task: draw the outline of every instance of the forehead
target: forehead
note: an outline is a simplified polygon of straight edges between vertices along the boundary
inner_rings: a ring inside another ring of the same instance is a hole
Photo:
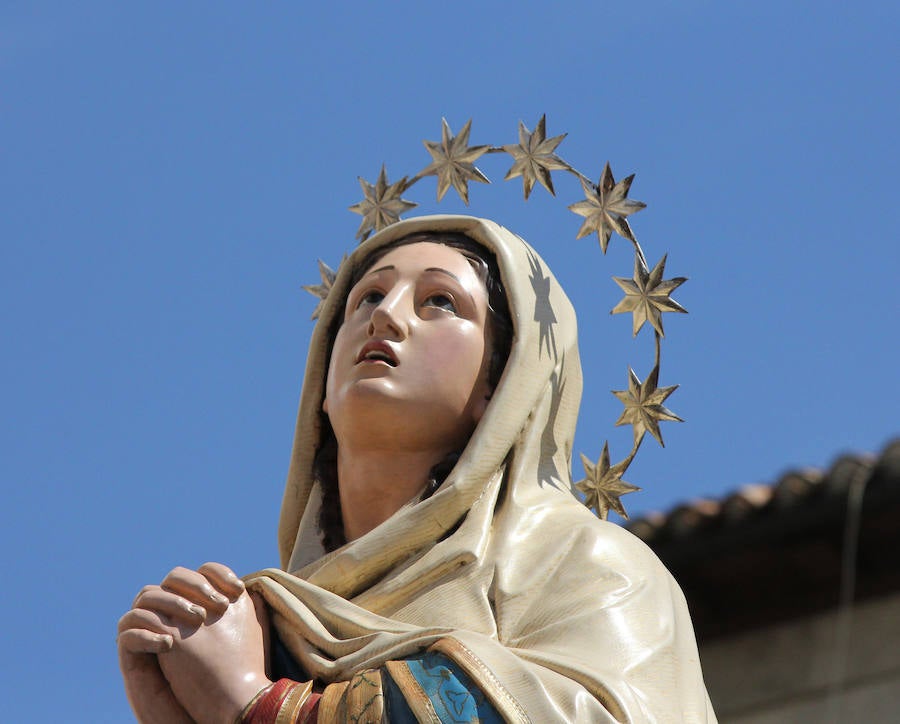
[[[429,242],[425,241],[406,244],[393,248],[375,261],[369,264],[363,276],[374,272],[385,267],[392,267],[400,274],[416,274],[435,269],[445,270],[451,273],[467,286],[473,283],[483,286],[469,259],[457,249],[437,242]]]

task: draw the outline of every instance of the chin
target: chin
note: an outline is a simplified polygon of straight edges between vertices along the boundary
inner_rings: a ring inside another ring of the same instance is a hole
[[[421,397],[411,398],[398,393],[395,388],[381,388],[371,385],[354,385],[354,390],[344,398],[341,407],[342,415],[338,421],[330,414],[339,443],[341,438],[339,431],[349,434],[357,440],[385,438],[392,446],[422,448],[439,448],[451,451],[464,446],[476,426],[466,413],[448,409],[445,405],[429,405],[423,402]],[[439,425],[455,419],[459,424],[455,426]]]

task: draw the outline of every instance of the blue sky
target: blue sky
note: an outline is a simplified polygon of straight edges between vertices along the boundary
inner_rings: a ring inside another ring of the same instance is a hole
[[[242,573],[277,563],[275,527],[315,302],[299,287],[317,281],[316,258],[333,265],[352,247],[359,218],[346,209],[360,198],[357,175],[373,181],[384,161],[391,179],[416,173],[431,160],[420,141],[438,139],[443,116],[455,131],[472,117],[472,144],[514,144],[519,120],[531,128],[545,112],[549,134],[569,133],[558,153],[595,180],[608,159],[617,177],[637,173],[630,195],[649,204],[631,223],[652,265],[668,252],[667,275],[691,278],[674,295],[691,313],[667,316],[660,384],[682,385],[667,401],[686,423],[662,423],[665,451],[649,438],[625,479],[645,489],[623,499],[633,516],[702,496],[721,496],[743,483],[770,481],[791,466],[825,466],[843,451],[878,451],[898,430],[898,188],[897,7],[895,3],[689,3],[345,3],[302,8],[299,3],[4,3],[0,9],[0,264],[3,504],[0,517],[7,594],[2,598],[5,711],[10,720],[41,721],[35,709],[48,684],[74,720],[128,720],[115,657],[115,623],[142,584],[159,580],[172,566],[220,559]],[[644,377],[653,361],[647,330],[632,339],[630,315],[608,315],[622,295],[610,277],[632,275],[629,244],[615,236],[604,258],[594,237],[574,240],[581,219],[565,209],[583,196],[573,177],[555,176],[557,199],[538,187],[525,205],[520,180],[503,183],[508,158],[490,155],[480,166],[495,184],[471,186],[469,212],[497,219],[536,245],[578,309],[585,392],[575,450],[596,458],[607,438],[614,460],[629,450],[630,429],[612,427],[622,408],[608,390],[624,388],[628,364]],[[466,211],[452,191],[438,206],[433,178],[406,193],[422,213]]]

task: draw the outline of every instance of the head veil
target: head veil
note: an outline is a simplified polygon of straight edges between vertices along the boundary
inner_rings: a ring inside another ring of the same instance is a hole
[[[475,677],[503,716],[509,721],[707,721],[708,704],[690,623],[680,590],[653,554],[620,527],[598,520],[572,496],[569,466],[582,384],[574,309],[538,254],[521,238],[492,221],[461,216],[429,216],[395,223],[361,244],[341,266],[312,336],[278,535],[282,569],[263,570],[246,578],[250,588],[264,594],[281,639],[310,676],[329,683],[442,642],[447,653]],[[353,272],[373,250],[409,234],[428,231],[464,233],[496,255],[512,318],[514,337],[506,368],[485,413],[453,470],[433,496],[407,505],[379,527],[328,555],[323,550],[316,527],[322,494],[312,476],[334,319],[342,315]]]

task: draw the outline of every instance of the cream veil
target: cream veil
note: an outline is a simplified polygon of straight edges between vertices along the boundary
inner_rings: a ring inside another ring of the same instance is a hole
[[[452,643],[447,652],[471,675],[508,721],[630,721],[715,722],[703,682],[692,628],[682,593],[667,571],[641,542],[614,524],[600,521],[572,496],[569,465],[582,384],[574,310],[541,258],[520,237],[491,221],[461,216],[430,216],[396,223],[367,240],[342,264],[311,341],[279,531],[282,569],[267,569],[246,578],[251,589],[263,592],[282,640],[308,673],[325,682],[338,681],[445,640]],[[321,496],[311,474],[328,361],[328,327],[343,308],[353,270],[374,248],[422,230],[462,232],[496,253],[516,332],[506,370],[479,425],[451,474],[430,499],[408,505],[368,534],[325,556],[315,529]]]

